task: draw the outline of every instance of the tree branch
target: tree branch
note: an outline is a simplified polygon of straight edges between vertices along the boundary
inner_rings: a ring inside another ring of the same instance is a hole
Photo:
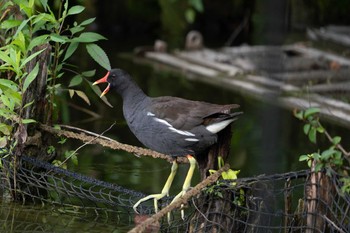
[[[56,129],[48,125],[40,124],[40,128],[45,131],[59,136],[64,136],[68,138],[78,139],[87,144],[98,144],[112,149],[123,150],[134,154],[153,157],[154,158],[159,158],[169,161],[167,162],[172,162],[174,159],[174,157],[168,155],[162,154],[152,150],[121,143],[108,137],[104,136],[82,129],[74,127],[63,125],[59,127],[74,129],[76,132],[65,130],[60,129]],[[176,157],[177,163],[188,163],[188,159],[185,157]]]

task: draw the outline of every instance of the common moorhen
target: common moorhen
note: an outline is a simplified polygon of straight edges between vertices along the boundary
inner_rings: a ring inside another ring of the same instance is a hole
[[[242,112],[230,112],[240,106],[236,104],[220,105],[167,96],[161,97],[148,97],[131,78],[128,73],[120,69],[112,69],[102,78],[93,83],[93,85],[107,82],[108,85],[101,95],[101,97],[107,93],[110,89],[115,91],[123,97],[123,113],[129,127],[135,136],[147,147],[158,152],[170,155],[174,157],[181,156],[187,156],[190,163],[190,167],[184,182],[182,190],[173,200],[173,201],[184,195],[190,187],[190,184],[196,164],[195,158],[198,154],[202,153],[217,141],[217,133],[236,120],[238,115],[242,114]],[[177,164],[176,159],[174,159],[170,174],[160,194],[153,194],[139,200],[133,207],[137,213],[137,207],[140,203],[153,198],[156,213],[158,209],[157,201],[168,194],[177,169]]]

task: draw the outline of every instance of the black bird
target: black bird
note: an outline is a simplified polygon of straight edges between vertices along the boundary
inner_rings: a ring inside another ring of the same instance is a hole
[[[140,142],[150,149],[175,157],[180,156],[187,156],[190,163],[190,167],[184,182],[182,190],[173,200],[173,201],[184,195],[189,188],[196,164],[195,156],[204,152],[211,146],[217,142],[217,133],[236,120],[238,115],[242,114],[242,112],[231,112],[240,106],[236,104],[220,105],[197,101],[193,101],[175,97],[164,96],[164,97],[148,97],[133,80],[128,73],[120,69],[112,69],[102,78],[92,84],[108,83],[106,89],[102,92],[101,97],[107,93],[110,89],[120,94],[123,99],[123,114],[130,129]],[[176,159],[174,159],[170,174],[160,194],[153,194],[139,200],[133,207],[137,213],[137,207],[140,203],[153,198],[156,213],[158,209],[157,201],[168,194],[177,169],[177,164]]]

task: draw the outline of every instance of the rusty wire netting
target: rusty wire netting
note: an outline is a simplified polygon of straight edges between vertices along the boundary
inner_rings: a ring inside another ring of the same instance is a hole
[[[244,178],[233,181],[237,184],[232,185],[232,181],[221,181],[206,189],[198,196],[191,199],[186,210],[185,222],[180,219],[178,211],[173,212],[170,226],[165,218],[152,224],[146,228],[164,232],[350,232],[350,195],[339,190],[342,184],[342,177],[335,173],[328,176],[307,171],[300,171],[274,175],[263,175],[252,178]],[[17,196],[27,206],[28,215],[35,213],[40,206],[34,204],[48,205],[59,214],[69,215],[91,224],[90,233],[98,225],[108,225],[111,232],[119,226],[125,226],[125,229],[131,229],[134,224],[143,218],[153,214],[153,206],[147,203],[141,206],[141,214],[137,215],[133,212],[132,207],[136,200],[145,195],[144,194],[63,169],[54,166],[35,159],[22,156],[21,165],[16,174],[16,180],[19,185]],[[42,223],[31,223],[27,219],[13,227],[23,230],[23,225],[27,226],[27,232],[50,232],[49,225]],[[7,161],[3,160],[3,168],[0,173],[1,177],[0,190],[3,195],[14,190],[9,190],[5,177],[13,177],[12,170]],[[2,226],[7,219],[1,219]],[[162,205],[166,204],[167,200]]]

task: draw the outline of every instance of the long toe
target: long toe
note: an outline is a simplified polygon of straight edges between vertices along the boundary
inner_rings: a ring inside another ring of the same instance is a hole
[[[158,194],[152,194],[145,197],[141,199],[137,202],[135,204],[133,207],[133,208],[136,213],[140,213],[137,210],[137,208],[141,203],[146,201],[150,199],[154,199],[154,207],[156,214],[158,211],[158,200],[164,197],[165,195],[166,197],[166,193],[162,193]]]

